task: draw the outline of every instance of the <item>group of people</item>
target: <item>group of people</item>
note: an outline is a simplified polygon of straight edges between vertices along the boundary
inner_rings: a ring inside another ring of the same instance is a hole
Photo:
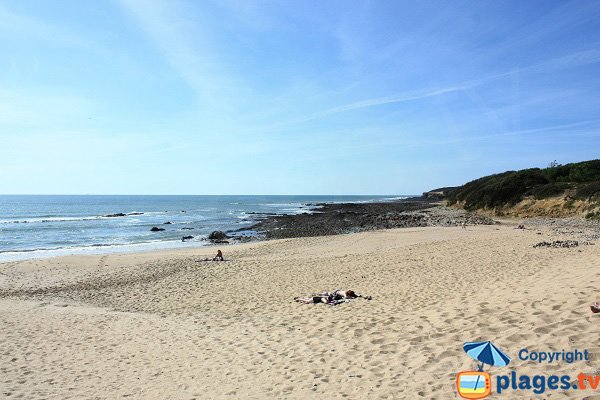
[[[330,305],[335,305],[347,302],[350,300],[358,298],[364,298],[371,301],[372,297],[370,296],[365,296],[358,294],[352,290],[342,290],[338,289],[331,292],[324,292],[320,293],[307,297],[297,297],[293,299],[296,301],[305,304],[318,304],[322,303]]]

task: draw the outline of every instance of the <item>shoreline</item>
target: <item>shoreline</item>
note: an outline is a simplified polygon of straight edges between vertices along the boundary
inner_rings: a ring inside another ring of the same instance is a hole
[[[243,228],[226,230],[224,241],[212,241],[207,238],[192,241],[168,240],[157,240],[152,242],[111,245],[93,245],[68,248],[15,251],[6,251],[0,254],[0,265],[27,260],[41,260],[69,256],[90,256],[147,253],[189,249],[193,251],[218,245],[225,246],[275,239],[326,236],[399,228],[434,226],[454,227],[463,225],[491,225],[506,221],[516,224],[520,221],[530,225],[556,225],[557,229],[562,226],[567,229],[581,228],[593,231],[600,225],[596,222],[574,217],[552,218],[543,217],[521,218],[507,216],[491,218],[484,214],[446,206],[438,199],[426,197],[410,197],[397,200],[354,202],[304,203],[301,207],[311,207],[310,212],[283,214],[249,212],[255,219],[253,224]]]
[[[21,235],[24,241],[35,231],[21,232],[23,228],[33,229],[33,221],[59,223],[77,223],[83,221],[92,223],[91,225],[64,229],[63,236],[88,230],[100,229],[105,239],[83,234],[78,244],[61,245],[42,241],[34,249],[30,240],[26,246],[15,246],[12,251],[7,247],[0,250],[0,262],[9,262],[28,259],[40,259],[71,254],[103,254],[126,253],[174,248],[202,247],[210,244],[208,237],[211,232],[217,230],[226,231],[238,236],[234,241],[248,241],[256,238],[241,236],[238,230],[247,231],[248,227],[264,218],[287,214],[309,213],[319,204],[328,204],[341,205],[351,203],[387,203],[406,198],[406,196],[391,197],[367,196],[233,196],[220,207],[213,208],[216,204],[190,203],[196,196],[186,196],[186,204],[167,205],[162,204],[155,210],[148,211],[144,204],[122,204],[118,202],[112,207],[104,207],[102,213],[96,204],[106,200],[101,196],[93,196],[92,203],[85,205],[95,215],[52,217],[46,216],[23,220],[24,216],[5,221],[8,237]],[[131,226],[138,227],[126,235],[121,232]],[[133,211],[119,212],[114,210],[144,209],[144,212]],[[139,216],[151,216],[152,221],[141,221]],[[146,234],[151,227],[158,233]],[[174,196],[174,201],[179,201],[181,196]],[[111,227],[104,227],[108,223],[116,223]],[[11,224],[16,222],[30,222],[26,224]],[[38,229],[48,229],[45,224]],[[249,236],[256,236],[253,232],[249,232]],[[338,201],[336,197],[346,200]],[[150,196],[139,196],[144,199]],[[62,229],[58,226],[51,229]]]
[[[281,236],[267,232],[272,228],[266,227],[264,232],[258,232],[253,228],[263,224],[271,224],[280,218],[297,225],[298,229],[288,230],[288,237],[316,236],[321,235],[343,233],[365,230],[357,221],[351,222],[345,231],[330,229],[319,229],[307,234],[301,229],[306,215],[318,214],[315,220],[323,219],[323,209],[330,213],[338,214],[349,208],[356,208],[361,209],[363,213],[370,210],[376,215],[383,215],[388,211],[406,210],[417,209],[412,203],[419,204],[419,208],[426,208],[435,203],[423,198],[407,197],[406,198],[362,201],[350,202],[300,203],[298,210],[288,214],[261,212],[248,212],[244,214],[254,219],[241,228],[224,230],[233,243],[243,243],[252,241],[276,238]],[[12,251],[4,249],[0,254],[0,263],[13,262],[31,259],[43,259],[71,255],[88,255],[130,253],[153,251],[182,248],[199,248],[216,244],[208,239],[209,234],[197,236],[193,240],[184,241],[179,239],[187,234],[182,231],[182,236],[175,239],[155,240],[149,242],[95,245],[94,244],[68,247],[19,250]],[[371,224],[369,230],[382,228]],[[335,225],[335,217],[326,223]],[[323,227],[323,222],[319,221],[317,225]],[[353,210],[352,215],[358,215]],[[421,226],[416,224],[406,226]]]
[[[0,228],[2,234],[0,260],[11,260],[44,257],[72,252],[89,253],[111,253],[117,251],[133,251],[127,248],[134,245],[134,250],[143,248],[180,247],[182,239],[200,244],[214,230],[231,231],[254,224],[256,217],[269,214],[292,214],[310,211],[306,204],[314,204],[322,202],[343,202],[382,201],[393,196],[319,196],[262,196],[258,195],[244,196],[122,196],[4,196],[0,195],[3,206]]]

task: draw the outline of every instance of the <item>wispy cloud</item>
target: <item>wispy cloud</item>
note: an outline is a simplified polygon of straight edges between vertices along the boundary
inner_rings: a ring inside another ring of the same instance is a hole
[[[590,49],[576,52],[528,66],[520,69],[523,72],[546,72],[566,69],[589,65],[600,63],[600,48],[597,47],[600,44],[596,44],[596,47]]]
[[[571,130],[575,128],[590,126],[598,123],[600,120],[588,120],[574,123],[553,125],[530,129],[519,130],[482,135],[469,136],[451,139],[417,143],[407,146],[408,147],[435,146],[460,143],[479,141],[501,137],[520,136],[550,132],[554,131],[558,132]]]
[[[369,99],[364,100],[340,106],[334,107],[315,113],[301,117],[292,121],[292,123],[302,122],[322,118],[330,115],[349,111],[359,109],[394,103],[401,103],[428,98],[460,91],[470,88],[467,84],[463,85],[428,91],[418,91],[401,93],[393,95]]]
[[[227,65],[218,58],[214,46],[214,41],[211,41],[211,32],[204,26],[210,22],[203,19],[201,15],[196,14],[192,17],[183,9],[181,3],[159,0],[149,2],[141,0],[118,0],[119,4],[129,13],[156,45],[167,63],[173,68],[195,93],[198,99],[210,104],[220,103],[221,107],[226,107],[227,103],[222,96],[224,92],[234,87],[234,83],[227,71]]]
[[[576,52],[521,68],[463,82],[443,88],[428,90],[419,90],[406,92],[385,96],[363,100],[339,106],[333,107],[288,121],[284,124],[298,123],[323,118],[331,115],[349,111],[389,104],[402,103],[431,98],[458,92],[467,91],[486,84],[498,79],[508,77],[514,75],[516,71],[524,73],[546,72],[554,70],[559,70],[594,64],[600,62],[600,49],[593,48],[589,50]]]
[[[369,153],[376,152],[380,155],[382,151],[390,151],[409,150],[423,148],[429,148],[475,143],[493,142],[492,139],[515,137],[521,137],[530,138],[538,135],[552,133],[567,133],[571,136],[594,137],[600,132],[600,119],[564,124],[549,125],[537,128],[515,130],[486,134],[481,134],[437,140],[413,140],[411,135],[399,138],[384,138],[380,140],[370,140],[366,142],[360,138],[354,141],[348,141],[338,144],[335,154],[323,147],[317,142],[309,144],[309,149],[293,161],[299,163],[314,161],[333,160],[339,158],[350,159],[354,158],[359,159]],[[473,147],[467,148],[460,147],[460,153],[466,156],[473,153]],[[548,138],[544,136],[544,142],[548,142]],[[449,148],[448,153],[454,153]],[[585,132],[580,132],[581,128]]]
[[[548,7],[536,8],[536,15],[527,20],[527,23],[522,24],[516,29],[505,36],[503,41],[494,46],[488,48],[484,55],[493,58],[504,58],[509,57],[516,52],[523,53],[529,52],[537,46],[549,47],[547,41],[561,42],[563,37],[574,33],[583,26],[590,25],[596,25],[600,14],[600,6],[598,2],[588,1],[547,2]]]

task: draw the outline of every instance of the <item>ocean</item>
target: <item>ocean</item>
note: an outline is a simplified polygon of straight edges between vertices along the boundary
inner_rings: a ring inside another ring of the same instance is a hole
[[[343,202],[362,202],[385,201],[408,197],[403,196],[176,196],[45,195],[0,195],[0,262],[49,257],[70,254],[97,254],[207,245],[205,238],[214,230],[228,231],[251,227],[261,213],[278,214],[293,214],[314,211],[316,203]],[[163,232],[150,232],[152,227],[164,228]],[[195,236],[190,240],[182,242],[182,236]]]

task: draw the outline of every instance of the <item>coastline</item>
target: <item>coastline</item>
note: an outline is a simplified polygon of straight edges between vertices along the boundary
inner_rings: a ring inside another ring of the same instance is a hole
[[[430,196],[350,202],[299,203],[297,211],[288,214],[261,212],[244,212],[255,222],[241,228],[224,230],[223,240],[212,241],[206,237],[197,237],[193,241],[173,240],[155,240],[151,242],[110,245],[91,245],[53,249],[43,249],[0,252],[2,256],[0,264],[31,260],[41,260],[72,255],[77,256],[86,256],[149,253],[188,249],[192,252],[205,247],[222,246],[266,240],[290,238],[325,236],[399,228],[428,227],[449,227],[498,224],[502,221],[511,224],[516,224],[520,221],[532,225],[554,225],[555,228],[597,230],[597,222],[575,217],[555,218],[542,217],[534,218],[499,217],[476,211],[467,211],[460,208],[445,206],[439,198]]]
[[[3,239],[0,245],[0,260],[8,261],[59,256],[70,254],[109,254],[183,247],[196,247],[208,244],[208,235],[215,230],[231,232],[242,230],[264,218],[287,214],[311,213],[317,204],[372,203],[393,201],[395,197],[383,196],[315,196],[0,196],[0,200],[5,202],[0,223]],[[255,233],[247,231],[237,239],[251,240]]]
[[[412,197],[396,201],[360,203],[335,203],[321,204],[310,213],[304,213],[292,215],[269,215],[264,217],[257,223],[248,228],[238,230],[251,230],[261,232],[269,239],[325,236],[397,228],[406,228],[432,226],[460,226],[464,223],[468,225],[492,225],[496,222],[492,219],[475,213],[443,206],[441,202],[423,197]]]
[[[594,298],[600,274],[589,267],[600,262],[600,246],[582,244],[575,248],[533,248],[540,241],[577,239],[578,232],[562,233],[543,223],[522,230],[511,224],[458,227],[421,227],[360,232],[355,234],[270,240],[223,247],[227,263],[196,262],[214,254],[215,247],[132,254],[60,257],[44,260],[31,260],[0,265],[0,338],[6,350],[1,355],[3,395],[30,399],[145,398],[324,398],[364,397],[373,398],[453,398],[455,373],[473,368],[473,362],[461,352],[463,341],[491,340],[512,355],[520,348],[553,349],[587,348],[596,355],[600,350],[594,339],[598,320],[587,307]],[[294,297],[337,288],[348,288],[373,297],[372,301],[360,299],[335,307],[294,303]],[[594,373],[599,366],[595,358],[584,363],[554,365],[548,373]],[[539,373],[538,364],[515,362],[504,371]],[[566,398],[557,391],[546,398]],[[486,277],[474,285],[471,276]],[[514,398],[514,393],[508,392],[498,398]]]

